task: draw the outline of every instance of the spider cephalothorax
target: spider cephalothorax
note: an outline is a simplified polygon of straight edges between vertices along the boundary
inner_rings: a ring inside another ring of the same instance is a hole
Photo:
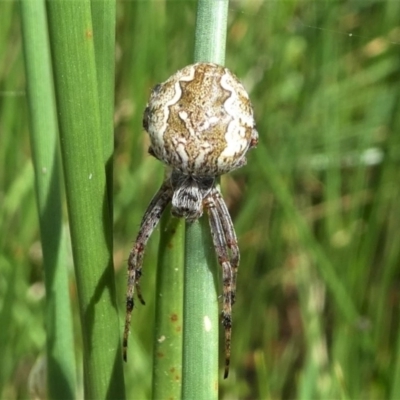
[[[182,217],[189,221],[193,221],[201,217],[203,213],[203,201],[210,192],[214,185],[215,178],[211,176],[203,176],[185,175],[178,171],[173,171],[170,178],[170,182],[173,190],[171,211],[174,216],[178,217]]]
[[[144,303],[140,290],[139,283],[145,246],[167,205],[171,202],[172,215],[182,217],[191,222],[201,217],[205,209],[208,213],[211,232],[217,257],[222,269],[224,290],[223,300],[222,321],[225,331],[226,352],[225,377],[229,374],[231,327],[232,323],[231,308],[235,301],[236,279],[240,256],[235,231],[227,208],[215,183],[218,176],[245,165],[247,151],[258,143],[258,134],[255,127],[252,107],[247,93],[241,83],[227,68],[211,63],[198,63],[186,67],[174,74],[165,82],[154,87],[143,117],[143,127],[149,133],[151,144],[148,152],[170,168],[166,178],[145,212],[136,241],[128,259],[128,271],[127,306],[123,345],[124,359],[127,359],[127,343],[135,288],[140,302]]]

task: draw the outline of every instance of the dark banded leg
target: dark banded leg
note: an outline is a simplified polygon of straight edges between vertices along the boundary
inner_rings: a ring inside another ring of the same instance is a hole
[[[145,304],[144,300],[141,293],[139,282],[141,274],[144,251],[147,241],[156,227],[167,205],[170,201],[172,196],[172,190],[169,183],[165,182],[163,184],[150,203],[145,213],[141,223],[139,232],[134,245],[130,253],[128,260],[128,274],[127,283],[126,306],[126,313],[123,340],[123,359],[127,362],[127,352],[128,340],[132,311],[134,307],[134,294],[135,290],[141,303]]]
[[[240,253],[236,235],[232,220],[226,205],[219,191],[215,188],[212,193],[213,197],[214,197],[216,206],[223,229],[227,245],[231,253],[230,262],[233,271],[232,286],[232,307],[235,303],[236,299],[236,290],[237,274],[240,261]]]
[[[223,309],[221,315],[222,322],[225,332],[225,367],[224,378],[228,378],[229,371],[231,348],[232,315],[232,293],[233,273],[229,258],[228,249],[223,227],[221,221],[220,216],[216,207],[216,202],[212,192],[204,199],[204,205],[208,212],[210,228],[213,241],[218,261],[222,268],[223,288]]]

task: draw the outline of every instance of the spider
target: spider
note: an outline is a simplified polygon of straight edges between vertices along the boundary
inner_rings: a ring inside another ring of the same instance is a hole
[[[228,377],[231,351],[232,307],[235,302],[236,280],[240,257],[239,249],[233,224],[229,212],[216,184],[216,179],[223,174],[245,165],[247,151],[256,146],[258,139],[251,102],[245,89],[235,76],[226,68],[212,63],[197,63],[186,67],[176,73],[163,83],[155,86],[152,91],[143,116],[143,126],[150,136],[149,153],[168,166],[166,178],[158,191],[151,201],[143,217],[137,237],[128,259],[128,277],[126,301],[126,315],[123,342],[123,359],[127,361],[127,350],[131,316],[134,305],[134,290],[142,304],[144,303],[139,284],[145,247],[149,238],[156,227],[167,205],[171,203],[172,216],[185,218],[189,223],[201,217],[205,209],[207,211],[212,238],[218,261],[222,269],[223,291],[223,302],[221,318],[225,333],[225,369],[224,378]]]

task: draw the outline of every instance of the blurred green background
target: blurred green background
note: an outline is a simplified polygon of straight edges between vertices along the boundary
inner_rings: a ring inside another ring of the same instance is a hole
[[[260,138],[260,146],[249,154],[247,166],[222,179],[222,189],[237,231],[242,255],[234,317],[231,376],[221,383],[220,397],[226,399],[278,399],[282,398],[323,399],[400,399],[399,281],[400,180],[400,1],[284,1],[242,0],[230,4],[226,65],[243,81],[253,101]],[[28,398],[28,378],[35,362],[43,353],[45,344],[43,272],[29,137],[19,12],[16,2],[0,2],[0,276],[0,399]],[[146,206],[162,181],[164,167],[147,154],[148,140],[140,124],[150,88],[193,60],[196,1],[119,1],[117,9],[114,188],[114,251],[121,333],[123,324],[127,256]],[[155,278],[159,230],[150,241],[145,260],[145,274],[141,282],[148,304],[135,310],[131,352],[135,354],[126,367],[127,398],[144,399],[150,397]],[[71,255],[64,261],[71,273],[70,292],[74,311],[77,360],[81,358],[79,321]]]

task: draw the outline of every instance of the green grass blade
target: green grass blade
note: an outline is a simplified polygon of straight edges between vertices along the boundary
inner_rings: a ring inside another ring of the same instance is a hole
[[[184,291],[183,376],[182,398],[187,399],[193,398],[202,399],[218,399],[218,328],[219,322],[218,297],[216,261],[208,224],[205,217],[201,220],[191,223],[186,223]],[[225,60],[225,46],[227,23],[228,1],[199,0],[197,12],[194,62],[205,61],[223,64]]]
[[[49,398],[75,398],[75,362],[72,315],[69,294],[68,270],[65,265],[66,261],[65,241],[62,234],[62,208],[59,182],[61,177],[59,153],[58,151],[56,110],[54,97],[45,5],[43,0],[31,1],[25,0],[20,2],[28,99],[31,127],[30,131],[36,181],[36,195],[38,208],[45,275],[47,343],[47,377]]]
[[[103,136],[103,154],[106,165],[106,172],[109,201],[110,207],[112,203],[113,173],[114,134],[114,125],[113,121],[114,115],[114,91],[115,85],[114,81],[115,73],[115,38],[116,4],[114,0],[93,0],[91,3],[91,8],[93,29],[97,77],[97,82],[100,113],[100,124],[101,128],[100,132]],[[112,212],[112,206],[109,211]]]
[[[93,40],[93,33],[91,15],[91,5],[89,1],[74,2],[62,1],[50,1],[48,5],[50,33],[62,148],[63,162],[75,269],[78,291],[83,340],[84,376],[85,397],[98,399],[111,398],[124,398],[124,392],[122,362],[112,256],[112,225],[107,187],[104,157],[104,136],[101,132],[100,106],[98,96],[95,54]]]
[[[156,317],[154,347],[153,380],[153,398],[158,399],[162,398],[175,399],[180,399],[182,379],[182,340],[183,306],[182,300],[183,292],[183,274],[184,260],[183,253],[184,231],[185,225],[182,219],[172,218],[168,208],[162,220],[160,229],[162,233],[160,240],[157,276],[156,301]]]

